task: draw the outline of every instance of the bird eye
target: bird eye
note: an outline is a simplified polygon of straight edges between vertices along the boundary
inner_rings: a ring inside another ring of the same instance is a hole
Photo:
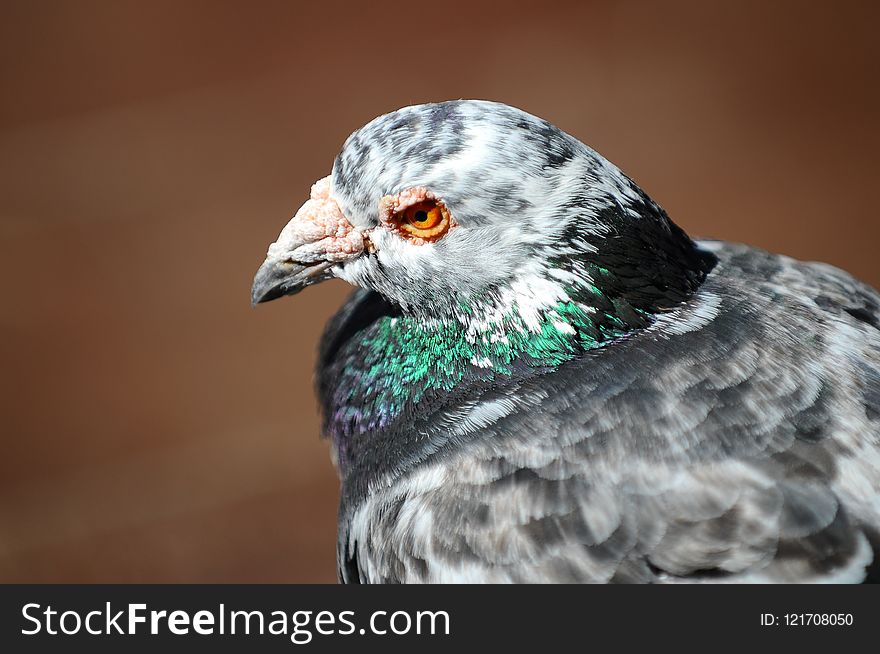
[[[394,195],[386,195],[379,199],[378,213],[380,224],[388,228],[407,239],[414,245],[421,245],[435,241],[442,237],[451,229],[457,226],[457,221],[443,201],[427,188],[420,186],[405,189]]]
[[[450,225],[449,214],[443,206],[434,201],[428,200],[408,207],[399,214],[400,220],[400,229],[407,234],[429,241],[442,236],[448,229]]]

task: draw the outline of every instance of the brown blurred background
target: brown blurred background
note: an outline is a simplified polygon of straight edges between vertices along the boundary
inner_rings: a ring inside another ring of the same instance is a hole
[[[648,2],[424,3],[152,2],[4,2],[0,11],[0,351],[3,371],[0,377],[0,581],[333,581],[337,481],[319,432],[311,384],[314,350],[323,324],[348,291],[337,281],[253,311],[248,304],[251,279],[270,242],[329,166],[347,134],[376,115],[407,104],[460,97],[490,98],[513,104],[549,119],[599,150],[637,180],[684,228],[695,234],[744,241],[799,257],[829,261],[879,286],[877,196],[880,100],[875,4]]]

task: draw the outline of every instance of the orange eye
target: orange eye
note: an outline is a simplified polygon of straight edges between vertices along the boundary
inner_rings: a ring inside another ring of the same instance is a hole
[[[424,201],[407,208],[400,213],[400,229],[411,235],[428,241],[436,239],[448,230],[450,223],[449,215],[445,208],[433,201]]]

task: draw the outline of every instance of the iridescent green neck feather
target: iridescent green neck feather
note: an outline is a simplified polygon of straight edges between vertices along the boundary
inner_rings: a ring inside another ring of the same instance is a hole
[[[462,304],[458,313],[444,316],[382,315],[344,345],[336,358],[346,362],[340,369],[333,390],[333,413],[327,416],[328,430],[334,438],[384,428],[394,421],[408,405],[418,404],[429,391],[450,392],[464,382],[480,381],[489,383],[530,370],[551,370],[582,353],[649,323],[651,314],[629,307],[619,316],[614,303],[590,283],[577,288],[560,288],[560,299],[545,305],[534,305],[534,298],[524,298],[521,302],[514,296],[508,306],[498,306],[499,297],[487,302],[478,299]]]

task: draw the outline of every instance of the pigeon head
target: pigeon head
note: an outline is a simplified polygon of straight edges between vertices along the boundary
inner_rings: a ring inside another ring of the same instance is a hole
[[[311,197],[282,230],[256,275],[251,293],[254,304],[277,298],[333,276],[369,291],[353,298],[330,323],[320,348],[318,390],[324,410],[324,433],[334,441],[340,471],[352,470],[353,462],[369,467],[376,457],[354,454],[372,436],[457,395],[464,397],[470,388],[508,383],[556,369],[586,351],[607,345],[651,324],[659,314],[673,310],[691,296],[713,264],[712,254],[701,251],[631,179],[587,146],[544,120],[505,105],[482,101],[457,101],[408,107],[377,118],[349,136],[328,175],[312,187]]]
[[[251,296],[255,304],[298,292],[306,286],[333,276],[378,293],[407,316],[455,318],[466,327],[476,322],[502,323],[510,316],[532,328],[550,311],[556,319],[560,303],[575,303],[587,313],[606,315],[616,328],[673,305],[685,298],[700,281],[707,267],[688,237],[620,170],[578,140],[538,117],[499,103],[463,100],[407,107],[377,118],[349,136],[334,162],[331,174],[313,185],[311,197],[284,228],[255,277]]]

